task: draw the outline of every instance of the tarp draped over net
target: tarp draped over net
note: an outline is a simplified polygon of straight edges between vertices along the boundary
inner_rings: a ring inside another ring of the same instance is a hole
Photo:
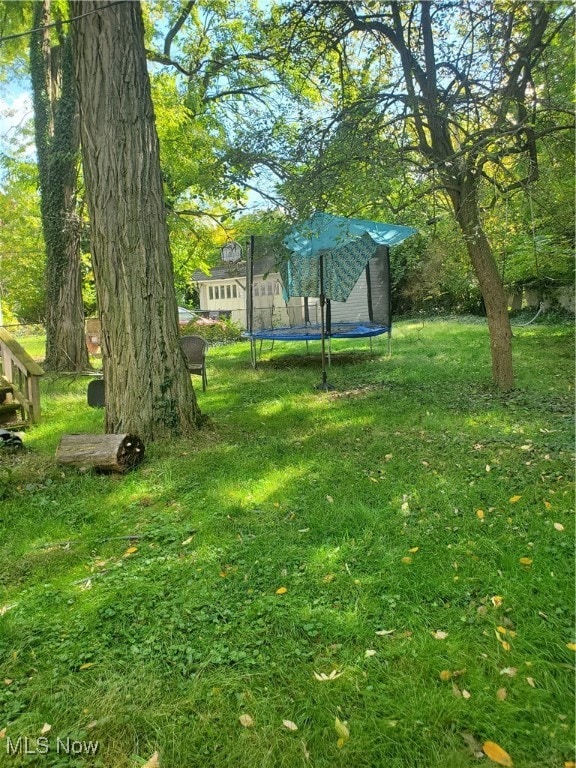
[[[413,228],[358,219],[350,219],[323,213],[315,213],[307,220],[293,226],[283,241],[290,254],[281,269],[285,298],[296,297],[318,297],[322,295],[330,300],[345,302],[368,262],[375,253],[378,245],[396,245],[417,231]]]

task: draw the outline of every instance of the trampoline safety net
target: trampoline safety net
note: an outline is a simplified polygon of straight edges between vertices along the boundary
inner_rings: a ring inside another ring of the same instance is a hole
[[[266,338],[265,331],[281,328],[285,330],[294,329],[295,338],[303,337],[302,326],[318,326],[320,322],[320,309],[318,296],[294,296],[287,298],[284,291],[285,271],[282,260],[288,257],[285,251],[277,260],[265,238],[255,237],[251,286],[247,283],[247,291],[251,291],[251,318],[247,318],[248,332],[256,333],[261,338]],[[374,331],[377,325],[382,334],[390,329],[392,324],[391,309],[389,249],[385,246],[374,244],[373,254],[361,272],[346,301],[327,301],[326,335],[345,335],[346,327],[352,331],[351,336],[369,335],[353,330],[356,325]]]

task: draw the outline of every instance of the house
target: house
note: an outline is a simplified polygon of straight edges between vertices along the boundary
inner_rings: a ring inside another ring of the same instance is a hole
[[[272,254],[253,259],[253,331],[279,327],[303,325],[305,321],[305,299],[295,297],[286,302],[283,295],[282,280]],[[363,271],[346,302],[331,301],[331,322],[365,322],[374,316],[386,325],[390,323],[389,267],[386,246],[379,246],[370,261],[370,279]],[[243,328],[247,328],[246,301],[246,261],[240,261],[235,263],[220,262],[209,275],[197,270],[192,278],[198,289],[200,311],[214,317],[226,315]],[[308,320],[313,325],[320,325],[320,307],[318,298],[308,298]]]
[[[241,261],[233,264],[221,262],[211,270],[209,275],[199,270],[193,273],[192,279],[197,287],[199,298],[199,310],[215,317],[224,314],[243,328],[247,328],[246,299],[246,261]],[[300,324],[304,322],[304,301],[299,298],[290,299],[287,304],[283,298],[281,278],[273,259],[269,258],[254,259],[253,268],[253,328],[257,329]]]

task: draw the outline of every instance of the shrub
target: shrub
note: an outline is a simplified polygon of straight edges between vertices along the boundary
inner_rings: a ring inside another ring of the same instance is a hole
[[[181,328],[181,335],[197,335],[203,338],[211,344],[226,344],[236,342],[240,340],[243,329],[236,323],[230,320],[222,319],[209,324],[202,323],[197,321],[189,323]]]

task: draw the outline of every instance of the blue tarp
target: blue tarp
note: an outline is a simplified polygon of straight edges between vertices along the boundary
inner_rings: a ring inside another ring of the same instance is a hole
[[[315,213],[308,220],[292,226],[283,243],[290,252],[289,260],[281,268],[285,297],[320,297],[322,285],[324,297],[337,301],[346,301],[367,263],[374,254],[378,245],[392,246],[399,243],[418,231],[410,227],[381,223],[367,220],[347,218],[324,213]],[[320,273],[320,256],[322,256],[322,277]]]

